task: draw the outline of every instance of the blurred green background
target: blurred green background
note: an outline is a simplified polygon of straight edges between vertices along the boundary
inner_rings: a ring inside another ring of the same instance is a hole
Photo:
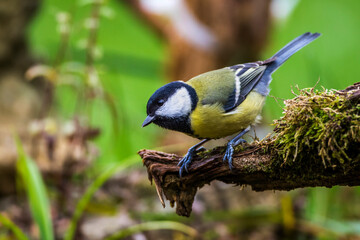
[[[109,163],[123,160],[136,153],[139,149],[154,146],[153,141],[156,137],[155,128],[142,129],[141,125],[145,114],[147,100],[152,91],[165,83],[163,67],[165,55],[165,47],[163,42],[146,26],[119,1],[109,1],[104,8],[106,13],[100,19],[100,26],[98,34],[98,49],[102,57],[96,61],[96,65],[100,70],[100,78],[105,90],[113,96],[118,111],[120,115],[119,119],[113,119],[109,109],[103,101],[95,100],[87,106],[91,111],[89,118],[91,124],[100,128],[102,132],[96,143],[101,150],[100,163]],[[89,14],[91,10],[91,2],[81,1],[54,1],[44,1],[39,14],[34,20],[29,30],[29,38],[32,51],[38,58],[50,63],[54,61],[60,44],[60,40],[56,15],[62,12],[74,13],[72,21],[74,22],[69,48],[64,59],[73,62],[84,62],[86,52],[82,43],[88,38],[88,30],[84,25],[84,20]],[[58,115],[65,119],[73,117],[75,109],[77,93],[66,87],[59,86],[56,90],[55,108]],[[121,127],[119,132],[113,131],[113,120]]]
[[[167,62],[171,56],[168,43],[146,23],[146,18],[142,18],[122,1],[109,1],[104,3],[100,12],[100,18],[96,44],[94,48],[94,65],[99,75],[100,83],[93,88],[111,94],[114,110],[108,102],[98,98],[88,99],[78,108],[80,92],[64,84],[57,84],[55,88],[54,103],[49,115],[64,121],[77,116],[83,117],[88,124],[101,129],[101,134],[94,141],[100,153],[94,164],[97,173],[114,163],[135,164],[141,169],[141,159],[135,155],[139,149],[160,147],[163,142],[164,130],[153,126],[142,129],[141,124],[146,116],[146,104],[148,99],[157,88],[170,81],[166,74]],[[318,87],[323,86],[329,89],[343,89],[357,81],[360,58],[360,1],[316,0],[273,1],[271,23],[266,45],[261,54],[263,59],[268,58],[289,41],[306,31],[323,33],[320,38],[296,54],[274,74],[271,86],[271,92],[264,109],[264,125],[269,126],[272,120],[281,116],[282,110],[277,101],[281,103],[283,99],[292,98],[291,88],[297,85],[301,88],[313,87],[320,78]],[[69,65],[84,67],[87,58],[86,39],[90,36],[86,21],[92,10],[92,1],[83,0],[77,1],[44,0],[38,13],[32,22],[27,32],[31,53],[42,63],[64,69]],[[349,188],[335,187],[331,189],[319,188],[288,192],[278,196],[284,218],[293,215],[285,211],[288,203],[292,209],[300,201],[304,207],[295,216],[308,221],[312,224],[306,234],[283,236],[286,239],[322,239],[360,239],[360,188]],[[61,63],[56,63],[59,49],[63,40],[58,30],[67,24],[71,25],[69,44]],[[218,234],[208,233],[204,239],[221,239]],[[235,214],[234,218],[239,220],[239,224],[246,222],[246,214],[239,217]],[[186,223],[188,220],[170,215],[173,220]],[[291,11],[286,11],[281,6],[288,6],[291,1]],[[211,220],[217,217],[210,212],[206,217]],[[75,78],[73,85],[85,86]],[[146,220],[156,220],[156,216],[148,217],[142,217]],[[257,219],[251,213],[249,219]],[[116,118],[112,112],[116,109]],[[63,17],[71,16],[70,20]],[[317,232],[311,235],[311,231]]]
[[[266,56],[270,56],[273,52],[273,49],[278,49],[292,37],[289,36],[296,36],[306,31],[323,33],[321,37],[295,56],[280,70],[273,75],[274,80],[271,84],[271,95],[281,98],[288,98],[292,97],[290,87],[297,85],[301,88],[313,87],[320,78],[319,86],[320,85],[330,89],[342,89],[353,83],[358,81],[355,76],[360,60],[358,41],[360,37],[360,30],[357,26],[360,21],[360,15],[356,13],[360,8],[360,1],[352,0],[344,2],[329,0],[331,1],[320,1],[300,0],[291,14],[284,21],[273,24],[273,31],[271,35],[271,40],[266,52]],[[281,113],[281,109],[277,108],[272,100],[268,100],[270,110],[266,112],[270,118],[279,117]]]

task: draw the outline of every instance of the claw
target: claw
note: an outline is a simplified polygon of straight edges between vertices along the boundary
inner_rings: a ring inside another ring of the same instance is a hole
[[[233,167],[232,164],[234,148],[234,146],[237,146],[238,144],[246,142],[245,140],[241,138],[242,136],[248,132],[250,128],[247,128],[244,130],[236,136],[231,140],[228,142],[227,146],[223,159],[224,162],[228,162],[228,164],[231,171]]]
[[[188,167],[190,164],[192,160],[194,152],[190,150],[193,150],[191,149],[190,148],[188,152],[184,157],[178,164],[178,166],[180,166],[179,174],[181,178],[182,176],[182,175],[185,169],[186,172],[188,172]]]
[[[206,148],[202,146],[198,148],[196,152],[198,153],[201,152],[206,151]]]
[[[229,144],[227,146],[226,151],[224,155],[223,160],[224,162],[228,162],[228,164],[231,171],[232,169],[232,158],[234,150],[234,149],[231,143],[229,141]]]
[[[182,166],[185,160],[185,156],[183,159],[182,157],[182,161],[181,159],[177,165],[178,166]]]
[[[247,141],[243,139],[238,139],[238,141],[234,144],[235,146],[238,145],[242,143],[246,143]]]
[[[192,158],[193,158],[195,153],[199,150],[202,150],[202,148],[199,148],[201,145],[208,141],[208,139],[205,139],[203,140],[189,149],[187,153],[183,158],[183,159],[179,161],[178,166],[180,166],[179,175],[181,178],[184,170],[187,172],[191,162],[192,162]]]
[[[247,141],[243,139],[239,139],[235,141],[235,142],[231,140],[227,145],[227,146],[223,159],[224,162],[228,162],[228,164],[231,171],[233,167],[232,164],[234,150],[234,146],[237,146],[238,144],[246,142]]]

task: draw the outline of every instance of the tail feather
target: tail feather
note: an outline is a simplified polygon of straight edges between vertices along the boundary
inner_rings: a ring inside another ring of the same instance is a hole
[[[268,95],[269,91],[269,85],[272,79],[271,74],[275,71],[287,60],[295,53],[313,41],[321,35],[320,33],[312,33],[308,32],[301,35],[290,42],[276,53],[274,56],[270,58],[271,60],[268,65],[262,77],[258,83],[255,87],[256,91],[264,95]]]
[[[275,54],[274,54],[273,58],[276,58],[276,60],[270,64],[269,65],[267,69],[268,69],[268,73],[272,73],[273,72],[285,62],[290,57],[295,53],[313,41],[321,35],[320,33],[313,33],[307,32],[296,38],[289,43],[280,50]]]

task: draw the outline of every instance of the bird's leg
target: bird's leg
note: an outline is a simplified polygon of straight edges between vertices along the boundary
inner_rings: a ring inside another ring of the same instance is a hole
[[[250,130],[250,126],[248,127],[237,135],[232,139],[228,142],[226,150],[224,155],[223,160],[224,161],[228,162],[230,170],[232,170],[232,158],[234,150],[234,147],[241,143],[246,142],[245,140],[241,138],[244,134],[245,134]]]
[[[209,141],[209,139],[205,139],[203,140],[192,147],[190,148],[189,149],[187,153],[183,158],[178,164],[178,166],[180,166],[179,174],[181,178],[184,168],[186,172],[188,172],[188,168],[191,162],[194,155],[200,146],[204,144],[205,142]]]

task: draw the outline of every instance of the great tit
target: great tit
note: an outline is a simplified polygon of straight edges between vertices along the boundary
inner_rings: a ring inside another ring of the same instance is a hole
[[[296,52],[320,36],[322,34],[307,32],[291,41],[268,60],[241,64],[236,65],[204,73],[191,79],[187,82],[179,81],[169,83],[155,91],[148,101],[147,106],[147,116],[142,125],[144,127],[152,123],[164,128],[181,132],[196,138],[203,140],[189,149],[187,153],[179,163],[180,169],[179,173],[181,177],[185,169],[188,173],[188,168],[197,149],[208,140],[222,138],[240,132],[233,139],[228,142],[223,160],[229,163],[230,170],[232,167],[232,157],[235,146],[244,141],[241,137],[249,131],[251,125],[257,122],[269,91],[269,85],[272,79],[271,74],[276,70],[291,56]]]

